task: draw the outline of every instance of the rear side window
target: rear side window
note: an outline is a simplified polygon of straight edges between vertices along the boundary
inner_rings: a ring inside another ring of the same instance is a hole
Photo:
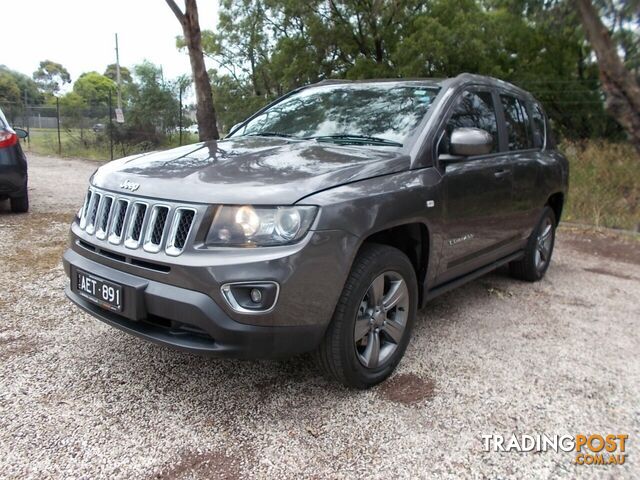
[[[454,129],[466,127],[483,129],[491,134],[493,138],[493,145],[492,152],[498,152],[498,133],[496,116],[494,104],[492,96],[490,92],[476,91],[464,91],[458,98],[457,102],[452,115],[446,127],[446,133],[450,137]]]
[[[546,137],[546,124],[544,115],[540,108],[538,104],[532,104],[532,116],[533,138],[534,148],[541,148],[545,145]]]
[[[500,96],[504,112],[507,132],[508,136],[508,146],[511,151],[533,148],[533,143],[530,122],[524,103],[514,97],[505,95]]]

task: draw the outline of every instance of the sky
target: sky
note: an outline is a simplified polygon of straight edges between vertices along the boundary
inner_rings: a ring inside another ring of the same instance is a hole
[[[191,71],[188,56],[175,48],[175,36],[182,34],[181,26],[164,0],[22,0],[13,3],[17,10],[11,21],[3,21],[1,30],[4,46],[0,51],[0,63],[10,68],[31,76],[41,60],[48,59],[62,64],[70,73],[73,81],[81,74],[88,71],[96,71],[103,73],[107,65],[115,62],[115,45],[114,34],[118,33],[121,65],[130,67],[146,59],[163,67],[163,72],[166,80]],[[217,20],[218,0],[198,0],[200,23],[202,29],[214,29]],[[183,1],[175,0],[183,8]]]

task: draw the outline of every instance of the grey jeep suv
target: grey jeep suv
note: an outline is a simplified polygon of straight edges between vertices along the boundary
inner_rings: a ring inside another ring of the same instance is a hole
[[[212,355],[257,358],[280,357],[313,351],[322,370],[347,385],[364,389],[385,379],[398,364],[407,346],[417,310],[434,297],[507,263],[514,277],[529,281],[541,280],[549,265],[568,182],[568,163],[555,148],[542,107],[531,95],[503,81],[465,74],[448,80],[327,81],[292,91],[233,128],[227,139],[121,159],[100,167],[91,178],[86,200],[71,227],[70,247],[63,256],[70,284],[65,293],[72,301],[97,318],[120,329],[158,343]]]

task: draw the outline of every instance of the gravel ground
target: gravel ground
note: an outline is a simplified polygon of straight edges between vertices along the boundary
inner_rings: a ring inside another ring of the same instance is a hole
[[[406,357],[389,382],[365,392],[349,391],[322,378],[307,357],[281,362],[246,362],[202,358],[146,343],[100,323],[74,307],[63,297],[65,278],[60,262],[70,219],[82,201],[88,177],[97,164],[30,155],[32,214],[11,216],[6,204],[0,206],[0,475],[5,478],[349,478],[491,477],[507,478],[600,476],[639,478],[637,441],[640,430],[640,305],[640,241],[564,227],[559,234],[554,261],[544,281],[530,285],[509,279],[503,272],[494,273],[433,301],[419,317]],[[483,453],[481,435],[494,433],[508,435],[513,432],[530,434],[625,433],[630,435],[625,466],[574,466],[572,453]]]

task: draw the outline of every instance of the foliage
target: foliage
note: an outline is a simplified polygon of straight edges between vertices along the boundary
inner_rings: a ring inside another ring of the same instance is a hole
[[[40,62],[39,67],[33,74],[33,78],[41,90],[49,95],[53,95],[57,94],[63,85],[72,81],[69,73],[66,68],[59,63],[54,62],[50,60],[44,60]]]
[[[113,64],[109,64],[104,71],[103,75],[108,78],[115,82],[117,81],[117,67],[115,63]],[[120,72],[121,80],[123,84],[130,84],[133,80],[130,70],[124,66],[120,66]]]
[[[565,142],[560,146],[570,162],[570,182],[567,203],[563,216],[566,220],[594,225],[640,231],[640,185],[637,180],[640,176],[640,165],[637,154],[631,145],[624,143],[616,143],[600,141],[582,141],[580,142]]]
[[[87,101],[80,95],[74,91],[72,91],[67,93],[59,98],[60,116],[65,118],[65,125],[75,127],[82,125],[83,118],[86,113]],[[53,97],[49,103],[52,105],[56,104]]]
[[[222,0],[217,32],[203,32],[203,50],[216,64],[212,82],[220,124],[226,130],[256,108],[298,86],[331,78],[416,77],[448,77],[464,72],[492,75],[515,83],[530,91],[542,101],[557,130],[569,138],[601,137],[621,138],[621,129],[604,111],[597,68],[573,8],[568,0],[381,0],[366,2],[359,0]],[[615,0],[601,0],[603,10],[630,66],[640,62],[638,29],[632,27],[633,10]]]
[[[41,104],[43,100],[42,95],[39,91],[36,83],[28,76],[10,69],[4,65],[0,65],[0,99],[6,102],[11,101],[24,101],[25,95],[29,104]],[[14,87],[17,87],[19,91],[18,100],[16,100]]]
[[[107,106],[109,101],[109,95],[114,93],[116,88],[115,82],[109,78],[96,72],[88,72],[82,74],[75,82],[73,86],[73,92],[79,96],[89,105],[95,106],[100,105]]]
[[[126,120],[126,124],[118,129],[119,139],[123,141],[134,139],[150,141],[157,143],[161,142],[161,137],[177,126],[179,119],[179,113],[180,107],[176,90],[172,82],[165,82],[162,76],[161,68],[149,62],[145,62],[134,67],[134,80],[128,92],[129,104]]]
[[[6,104],[7,103],[17,103],[21,101],[21,92],[19,87],[15,79],[9,74],[3,71],[0,71],[0,103]]]

